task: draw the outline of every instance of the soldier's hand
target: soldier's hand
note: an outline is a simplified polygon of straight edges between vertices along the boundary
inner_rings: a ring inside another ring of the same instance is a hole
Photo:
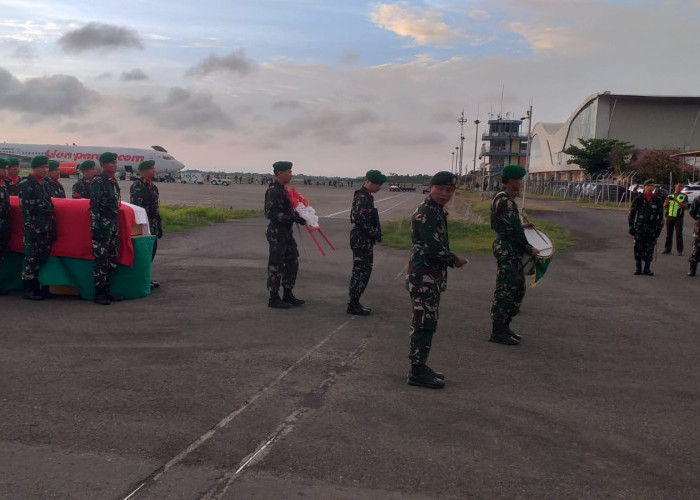
[[[294,217],[294,222],[295,222],[302,225],[306,225],[306,219],[303,218],[303,217],[296,215]]]
[[[529,254],[533,257],[535,257],[540,253],[539,249],[533,247],[532,252]]]
[[[533,223],[529,222],[525,222],[524,224],[523,222],[523,228],[535,228],[535,225]]]
[[[381,233],[380,233],[375,237],[375,241],[378,243],[380,243],[382,241],[383,237]]]
[[[629,234],[633,236],[635,236],[635,231],[633,227],[630,227],[629,230]]]
[[[468,261],[466,258],[465,258],[458,256],[457,257],[455,263],[455,267],[460,268],[469,262]]]

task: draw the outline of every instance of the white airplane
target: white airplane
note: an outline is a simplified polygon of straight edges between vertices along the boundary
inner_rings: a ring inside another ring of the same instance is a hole
[[[125,174],[137,172],[139,164],[144,161],[151,160],[155,161],[156,174],[175,173],[181,170],[185,167],[183,163],[177,160],[163,148],[159,146],[154,146],[150,149],[127,148],[121,147],[105,147],[66,145],[31,144],[0,143],[0,156],[8,158],[13,157],[19,158],[21,166],[27,166],[34,156],[43,155],[60,162],[60,168],[61,176],[74,175],[79,164],[87,160],[92,160],[99,165],[98,159],[103,152],[112,152],[117,154],[117,171]]]

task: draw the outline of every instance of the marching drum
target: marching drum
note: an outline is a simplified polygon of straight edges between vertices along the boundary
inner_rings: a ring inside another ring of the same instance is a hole
[[[550,238],[540,230],[533,228],[524,228],[524,233],[528,243],[533,247],[539,250],[539,254],[535,257],[525,254],[522,259],[524,270],[526,275],[533,275],[535,272],[535,264],[538,263],[548,264],[554,253],[554,247]]]

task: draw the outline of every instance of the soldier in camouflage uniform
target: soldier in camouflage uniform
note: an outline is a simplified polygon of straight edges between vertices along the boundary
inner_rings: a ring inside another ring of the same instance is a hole
[[[154,259],[157,249],[157,241],[163,236],[162,223],[159,211],[159,192],[158,188],[153,182],[155,175],[155,160],[149,160],[141,163],[138,167],[141,177],[132,183],[130,190],[130,202],[135,205],[142,207],[146,210],[151,234],[157,237],[153,247],[152,260]],[[151,281],[151,288],[157,288],[161,285],[156,281]]]
[[[1,266],[9,246],[10,232],[10,209],[9,194],[5,186],[5,179],[7,178],[8,172],[6,161],[4,158],[0,158],[0,264]],[[3,289],[0,289],[0,295],[7,295],[7,291]]]
[[[512,318],[518,314],[525,291],[525,277],[522,259],[523,255],[528,254],[534,257],[540,252],[528,244],[522,227],[534,227],[531,223],[522,224],[515,199],[522,189],[522,179],[526,173],[525,169],[517,165],[507,165],[502,172],[502,184],[503,190],[495,194],[491,206],[491,227],[497,233],[493,245],[493,254],[497,262],[496,288],[494,292],[491,311],[492,331],[488,341],[506,345],[518,345],[522,337],[509,329]]]
[[[295,284],[298,270],[298,250],[293,234],[293,223],[305,225],[307,221],[294,210],[286,192],[286,186],[291,181],[293,163],[286,161],[280,161],[273,164],[274,180],[269,186],[265,194],[264,213],[269,222],[266,234],[269,245],[268,273],[267,288],[270,294],[268,306],[273,308],[288,309],[291,305],[298,306],[306,302],[293,296],[292,290]],[[280,300],[279,292],[280,284],[284,289],[283,296]]]
[[[5,181],[5,185],[9,195],[12,196],[18,196],[18,188],[20,180],[19,177],[19,160],[16,158],[9,158],[6,160],[8,168],[8,176]]]
[[[654,190],[654,181],[649,179],[644,182],[644,192],[637,195],[632,201],[628,219],[629,227],[629,232],[634,238],[634,255],[636,263],[635,275],[643,274],[650,276],[654,274],[650,269],[650,265],[653,258],[656,241],[661,233],[664,225],[663,208],[663,200],[658,196],[653,194]],[[642,272],[642,261],[644,261],[644,269]]]
[[[689,277],[696,277],[698,262],[700,262],[700,197],[698,195],[690,206],[690,215],[695,221],[693,231],[693,244],[691,254],[689,259],[690,267],[688,274]]]
[[[444,387],[444,375],[433,370],[426,364],[438,322],[440,297],[442,292],[446,290],[447,267],[461,268],[467,260],[450,252],[448,233],[447,216],[444,207],[452,197],[456,186],[457,178],[452,172],[442,171],[434,175],[430,182],[430,194],[419,206],[412,215],[411,226],[412,247],[406,283],[412,302],[412,322],[410,332],[410,348],[409,357],[411,366],[407,381],[409,385],[438,389]]]
[[[24,284],[24,298],[32,300],[43,300],[50,296],[47,290],[41,288],[39,281],[39,270],[49,257],[52,245],[56,238],[56,231],[54,215],[54,208],[50,198],[46,193],[42,185],[48,173],[48,158],[44,156],[36,156],[31,161],[32,173],[20,181],[18,193],[20,207],[22,214],[24,238],[23,252],[25,257],[25,262],[22,277]]]
[[[95,176],[98,175],[99,171],[94,161],[88,160],[83,162],[79,165],[79,169],[83,175],[77,180],[72,187],[72,199],[90,199],[91,195],[91,183]]]
[[[50,160],[49,163],[48,175],[43,183],[43,186],[47,194],[51,198],[66,198],[65,190],[59,180],[60,176],[60,163],[57,161]]]
[[[386,181],[386,177],[379,170],[369,170],[366,175],[366,180],[362,188],[355,191],[351,210],[350,219],[354,226],[350,234],[350,244],[353,255],[353,265],[349,289],[350,301],[347,306],[347,314],[366,315],[371,314],[371,309],[360,304],[359,300],[369,281],[373,265],[373,248],[375,243],[381,242],[382,236],[378,213],[374,205],[374,200],[372,195],[380,190],[382,184]]]
[[[94,178],[91,184],[90,211],[91,219],[92,243],[94,262],[94,268],[93,275],[95,287],[95,295],[94,302],[101,305],[108,305],[113,301],[122,300],[112,295],[110,289],[111,274],[117,265],[116,261],[118,253],[118,213],[120,201],[120,189],[115,176],[117,165],[117,154],[109,152],[105,152],[100,156],[99,161],[103,172]]]

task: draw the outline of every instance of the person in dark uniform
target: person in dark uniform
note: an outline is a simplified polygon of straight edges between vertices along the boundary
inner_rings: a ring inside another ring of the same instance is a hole
[[[8,175],[8,171],[6,161],[4,158],[0,158],[0,264],[1,266],[5,258],[5,254],[9,247],[10,233],[10,209],[9,194],[5,185],[5,180]],[[7,291],[3,289],[0,289],[0,295],[7,295]]]
[[[82,162],[79,166],[82,176],[72,185],[72,199],[90,199],[91,193],[91,183],[95,176],[99,174],[99,170],[94,161],[90,160]]]
[[[91,184],[90,211],[94,265],[93,276],[95,288],[94,302],[101,305],[108,305],[114,301],[120,301],[121,299],[112,295],[110,288],[111,275],[117,265],[116,261],[118,253],[118,213],[120,202],[120,189],[115,176],[117,165],[117,154],[110,152],[105,152],[100,156],[99,161],[103,172],[94,178]]]
[[[426,363],[430,353],[433,337],[438,324],[440,296],[446,289],[448,267],[461,268],[468,261],[450,251],[446,213],[443,208],[451,199],[456,188],[457,176],[446,170],[434,175],[429,183],[430,194],[413,213],[411,221],[411,233],[412,247],[406,282],[412,303],[412,320],[410,332],[410,369],[407,381],[409,385],[438,389],[444,387],[444,374],[432,370]]]
[[[700,262],[700,197],[698,195],[690,206],[690,216],[695,220],[693,230],[693,248],[689,259],[690,267],[687,275],[690,277],[696,277],[698,262]]]
[[[540,252],[528,244],[522,227],[534,227],[530,222],[522,225],[516,199],[522,188],[522,179],[526,174],[525,169],[518,165],[508,165],[502,169],[502,190],[495,194],[491,206],[491,228],[497,233],[493,245],[493,254],[497,262],[496,288],[494,292],[491,311],[492,331],[488,341],[506,345],[518,345],[522,337],[509,329],[512,318],[518,314],[525,291],[525,277],[522,258],[525,254],[535,256]]]
[[[59,161],[49,160],[48,174],[43,184],[43,186],[48,196],[52,198],[66,198],[65,190],[59,180],[60,176],[60,165]]]
[[[48,173],[48,158],[44,156],[35,156],[31,161],[32,173],[21,180],[18,189],[19,203],[22,215],[24,238],[23,250],[25,258],[25,262],[22,277],[24,285],[24,298],[32,300],[41,300],[51,297],[47,290],[41,288],[39,281],[39,271],[50,255],[52,245],[56,239],[56,230],[53,204],[42,185]]]
[[[349,289],[350,301],[347,305],[347,314],[366,315],[371,314],[371,309],[362,305],[359,301],[369,282],[373,266],[373,246],[382,240],[381,227],[378,212],[374,205],[373,195],[379,191],[388,178],[377,170],[371,170],[366,173],[366,180],[362,188],[354,192],[354,196],[351,210],[350,219],[354,226],[350,234],[350,245],[353,255],[353,265]]]
[[[273,164],[274,180],[266,190],[265,197],[264,213],[269,222],[266,234],[269,245],[268,273],[267,286],[269,295],[268,307],[286,309],[292,305],[301,306],[306,301],[296,298],[293,294],[292,290],[295,285],[299,265],[298,260],[298,251],[293,232],[293,223],[305,225],[307,221],[294,210],[286,192],[286,187],[292,179],[292,162],[286,161],[278,161]],[[280,286],[285,290],[281,299],[279,295]]]
[[[18,188],[20,180],[19,175],[20,166],[19,165],[19,158],[9,158],[6,160],[8,168],[8,176],[5,182],[6,188],[10,196],[18,196]]]
[[[139,164],[138,169],[140,173],[140,178],[134,181],[130,188],[130,202],[135,205],[142,207],[146,210],[151,234],[157,237],[153,247],[152,260],[155,258],[158,239],[162,238],[163,233],[161,217],[159,211],[159,192],[158,187],[152,182],[155,175],[155,160],[148,160]],[[151,281],[151,288],[158,288],[161,284],[156,281]]]
[[[658,196],[654,195],[654,181],[648,178],[644,183],[644,191],[636,196],[632,201],[628,218],[629,232],[634,238],[634,255],[636,263],[635,275],[644,275],[653,276],[654,273],[649,268],[654,255],[654,249],[656,242],[662,231],[664,223],[663,212],[663,200]],[[642,272],[642,260],[645,266]]]
[[[663,205],[663,209],[666,216],[666,235],[665,248],[662,254],[670,254],[673,246],[673,234],[675,229],[676,237],[676,248],[679,256],[683,255],[683,219],[684,213],[689,207],[687,196],[681,192],[683,185],[683,181],[679,181],[675,184],[674,193],[668,195]]]

